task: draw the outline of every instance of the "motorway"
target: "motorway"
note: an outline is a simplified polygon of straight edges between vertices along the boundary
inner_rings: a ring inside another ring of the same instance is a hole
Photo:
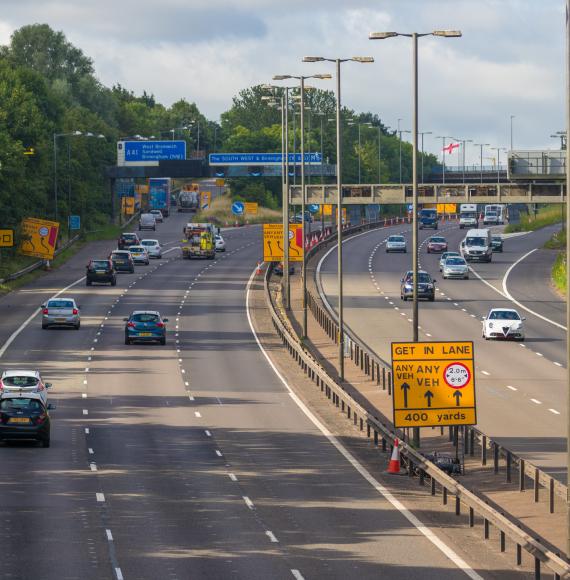
[[[419,310],[420,340],[473,340],[475,344],[478,426],[482,431],[560,479],[566,481],[566,340],[564,326],[565,305],[549,286],[549,271],[555,252],[540,249],[556,230],[555,226],[538,231],[506,238],[503,253],[494,254],[492,264],[473,264],[470,280],[443,280],[439,271],[439,254],[427,254],[425,242],[434,231],[420,231],[420,265],[437,279],[435,303],[421,302]],[[347,241],[344,247],[345,320],[349,328],[375,352],[385,360],[390,361],[390,342],[412,340],[411,302],[400,301],[400,278],[411,265],[411,254],[386,254],[384,244],[389,233],[404,233],[411,249],[411,225],[401,225],[364,234]],[[485,341],[482,337],[482,319],[492,307],[515,307],[526,319],[526,341],[522,343]],[[322,260],[320,275],[323,290],[329,303],[336,309],[336,248]],[[450,250],[457,250],[466,232],[458,228],[456,221],[440,225],[439,233],[447,238]]]
[[[2,579],[133,579],[242,578],[246,579],[371,578],[480,578],[461,559],[422,532],[349,463],[290,394],[257,346],[246,311],[246,288],[261,249],[260,229],[255,227],[226,231],[227,253],[212,261],[181,261],[177,246],[187,215],[174,213],[154,234],[168,251],[162,260],[138,267],[134,275],[121,274],[117,286],[85,286],[82,276],[87,259],[106,256],[115,244],[102,241],[85,247],[63,267],[0,299],[3,316],[1,359],[3,369],[39,367],[45,379],[53,383],[52,444],[49,450],[26,444],[1,445],[0,541],[3,548]],[[123,345],[123,318],[138,308],[158,309],[170,319],[167,345]],[[82,308],[82,330],[42,330],[35,310],[45,298],[78,281],[63,294],[75,297]]]

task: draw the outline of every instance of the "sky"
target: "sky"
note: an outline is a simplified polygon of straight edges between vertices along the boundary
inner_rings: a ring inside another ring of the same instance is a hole
[[[337,58],[374,56],[375,64],[345,63],[342,69],[343,104],[358,112],[372,111],[390,128],[411,129],[412,114],[412,41],[404,36],[375,42],[368,40],[369,31],[426,32],[441,29],[462,30],[463,37],[449,39],[429,36],[419,39],[419,131],[425,131],[425,150],[441,155],[443,136],[486,144],[483,164],[492,164],[498,156],[490,147],[511,148],[511,116],[514,149],[559,148],[560,141],[550,136],[564,127],[565,66],[564,61],[564,0],[290,0],[286,2],[269,0],[1,0],[0,44],[8,44],[12,31],[26,24],[47,23],[93,59],[98,80],[108,86],[118,83],[139,95],[145,90],[166,106],[182,98],[195,103],[212,121],[231,106],[232,97],[248,86],[270,82],[274,74],[309,74],[334,72],[332,63],[301,63],[303,55]],[[468,143],[465,151],[467,163],[480,163],[480,148]],[[334,89],[335,81],[315,81],[315,87]],[[446,163],[458,163],[456,151]]]

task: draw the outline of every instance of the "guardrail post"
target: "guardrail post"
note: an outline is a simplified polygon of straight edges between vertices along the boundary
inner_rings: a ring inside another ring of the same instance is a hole
[[[370,438],[371,434],[371,428],[370,424],[367,423],[367,438]]]
[[[554,502],[555,498],[554,493],[554,479],[550,477],[549,486],[549,510],[551,514],[554,513]]]
[[[435,496],[436,492],[436,482],[433,476],[431,478],[431,495],[434,496]]]
[[[451,426],[448,427],[448,433],[450,443],[452,440],[453,442],[453,427]]]
[[[519,544],[517,544],[516,549],[516,564],[517,566],[521,566],[522,564],[522,546]]]
[[[535,571],[535,580],[540,580],[541,576],[541,565],[540,561],[536,556],[535,558],[535,567],[534,565]]]
[[[534,499],[535,503],[538,503],[539,499],[539,485],[540,487],[539,478],[539,469],[537,468],[535,469],[534,480]]]
[[[505,552],[505,547],[506,542],[505,538],[505,532],[501,530],[500,533],[500,550],[501,552]]]
[[[350,405],[347,405],[347,418],[351,419],[351,409]]]
[[[470,456],[473,457],[474,455],[475,432],[473,428],[472,427],[470,430]]]
[[[498,473],[499,471],[499,447],[497,443],[493,443],[493,451],[494,469],[494,473]]]
[[[460,500],[459,496],[456,496],[455,499],[455,515],[458,516],[460,515],[461,511],[460,504]]]
[[[512,459],[511,452],[507,450],[506,455],[506,480],[509,484],[511,481],[511,463]]]
[[[490,528],[489,524],[489,520],[486,518],[484,518],[484,539],[489,539],[489,528]]]
[[[447,505],[447,494],[448,492],[446,487],[444,486],[443,485],[442,492],[442,497],[443,505]]]
[[[474,510],[471,506],[469,509],[469,527],[474,527]]]
[[[382,369],[382,382],[383,390],[386,390],[386,369],[384,366]]]
[[[525,485],[525,461],[524,459],[520,459],[519,464],[519,491],[524,491],[526,486]]]
[[[392,396],[392,375],[391,371],[388,371],[388,395]]]
[[[386,440],[383,437],[382,440],[382,451],[385,452],[386,452],[387,448]]]
[[[375,428],[374,431],[374,445],[377,446],[378,444],[378,430],[377,432]]]
[[[483,434],[481,444],[482,447],[481,450],[481,465],[484,466],[487,464],[487,436]]]
[[[375,379],[375,363],[376,362],[372,361],[371,368],[371,380],[374,381]]]

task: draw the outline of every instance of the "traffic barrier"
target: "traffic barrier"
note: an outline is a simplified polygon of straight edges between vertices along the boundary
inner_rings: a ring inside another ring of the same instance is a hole
[[[404,466],[411,477],[417,475],[419,483],[423,486],[427,477],[431,482],[430,489],[432,495],[436,495],[438,484],[441,490],[443,506],[447,505],[449,493],[455,497],[455,515],[460,517],[462,505],[469,509],[469,527],[475,527],[475,514],[479,515],[483,525],[483,536],[486,541],[491,538],[490,529],[492,524],[499,532],[500,549],[503,553],[506,549],[506,538],[510,539],[516,551],[516,565],[521,566],[523,549],[533,560],[535,579],[541,579],[543,565],[547,567],[555,574],[555,578],[570,578],[570,565],[559,555],[523,529],[517,520],[509,517],[486,503],[486,499],[467,489],[406,443],[401,443],[401,438],[393,429],[363,407],[355,400],[323,369],[283,322],[274,304],[269,285],[273,264],[268,267],[264,280],[264,288],[266,303],[270,313],[273,325],[284,346],[310,380],[314,382],[320,390],[336,408],[362,430],[365,424],[368,439],[372,434],[375,446],[379,444],[381,438],[382,450],[385,451],[388,442],[394,445],[397,438]]]
[[[399,441],[396,437],[394,440],[393,450],[387,471],[387,473],[392,474],[400,474],[400,458],[399,445]]]
[[[257,264],[256,275],[261,275],[262,273],[262,269],[261,264],[258,260]]]

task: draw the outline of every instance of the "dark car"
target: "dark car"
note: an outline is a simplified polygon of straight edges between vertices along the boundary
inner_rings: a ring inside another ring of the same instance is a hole
[[[108,260],[91,260],[87,266],[86,275],[86,285],[91,286],[93,282],[102,283],[110,283],[112,287],[116,285],[116,273],[112,260],[106,259]]]
[[[139,245],[140,241],[138,235],[135,233],[122,233],[118,240],[118,249],[121,250],[127,249],[133,245]]]
[[[109,258],[112,262],[114,267],[117,272],[122,271],[132,273],[134,273],[135,269],[134,261],[130,252],[126,250],[117,250],[112,252]]]
[[[284,270],[284,262],[280,262],[275,265],[275,266],[273,270],[273,273],[278,276],[283,276]],[[294,266],[290,264],[289,267],[289,273],[290,275],[294,274],[295,270]]]
[[[55,408],[52,404],[45,405],[39,396],[28,394],[4,394],[0,400],[0,440],[33,440],[41,442],[43,447],[50,447],[50,419],[48,411]]]
[[[499,235],[493,235],[491,239],[491,243],[492,251],[494,252],[498,252],[502,253],[503,251],[503,238]]]
[[[439,253],[444,252],[448,250],[448,245],[447,241],[444,237],[440,236],[433,236],[428,240],[427,249],[427,253]]]
[[[158,311],[134,311],[129,318],[122,319],[126,322],[125,331],[125,344],[130,344],[134,341],[140,341],[144,342],[151,341],[158,341],[162,345],[166,344],[166,328],[165,323],[169,320],[166,318],[162,318]]]
[[[430,274],[424,271],[418,271],[418,298],[423,298],[431,301],[435,301],[435,284],[436,280],[431,278]],[[401,280],[401,299],[405,301],[409,298],[413,298],[413,272],[409,270]]]

